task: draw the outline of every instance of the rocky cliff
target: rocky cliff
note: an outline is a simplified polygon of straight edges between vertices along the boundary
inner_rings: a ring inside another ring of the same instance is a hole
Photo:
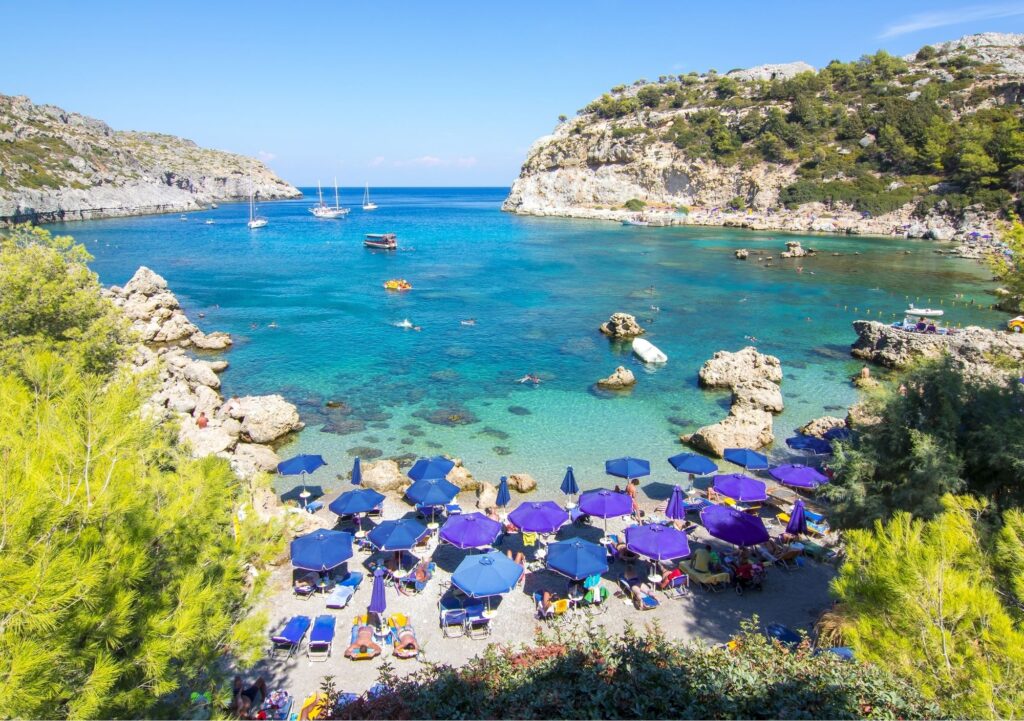
[[[153,133],[115,131],[101,121],[49,105],[35,105],[27,98],[0,95],[0,222],[50,222],[152,213],[181,212],[203,208],[214,202],[248,198],[251,186],[262,199],[300,197],[301,193],[272,172],[258,160],[226,152],[201,148],[191,141],[172,136]]]
[[[721,74],[663,76],[656,82],[642,81],[614,88],[534,143],[502,209],[510,212],[617,220],[639,214],[651,224],[699,224],[841,232],[894,233],[945,240],[990,231],[994,217],[1014,207],[1024,178],[1024,153],[1009,150],[1001,134],[1023,139],[1020,106],[1024,76],[1024,35],[988,33],[923,48],[911,57],[897,58],[881,52],[850,63],[833,62],[818,72],[805,63],[768,65]]]

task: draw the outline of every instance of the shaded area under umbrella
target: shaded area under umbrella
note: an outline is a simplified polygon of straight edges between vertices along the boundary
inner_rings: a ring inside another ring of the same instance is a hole
[[[579,581],[591,576],[605,573],[608,569],[607,555],[605,549],[600,545],[578,538],[572,538],[551,544],[547,549],[546,565],[550,569],[573,580]]]
[[[334,530],[320,529],[294,539],[290,545],[290,557],[293,566],[304,570],[322,572],[329,571],[351,558],[353,554],[352,543],[353,537],[350,533]]]
[[[523,502],[509,514],[509,520],[522,531],[540,533],[553,533],[569,521],[569,514],[552,501],[542,501],[538,502]]]
[[[700,513],[701,522],[711,536],[738,546],[748,546],[763,543],[769,540],[769,534],[760,518],[723,505],[711,505],[702,509]]]
[[[302,488],[297,497],[304,506],[313,493],[306,488],[306,478],[308,474],[327,464],[320,455],[302,454],[280,462],[277,467],[278,474],[287,476],[300,475]],[[323,496],[323,491],[320,489],[319,495]],[[281,500],[285,500],[284,494]]]

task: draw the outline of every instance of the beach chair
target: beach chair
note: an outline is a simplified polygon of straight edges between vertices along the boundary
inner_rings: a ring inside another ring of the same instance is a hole
[[[643,611],[652,610],[658,607],[660,604],[656,598],[651,595],[638,590],[639,597],[633,594],[633,588],[624,576],[620,576],[618,580],[619,585],[624,594],[631,600],[636,608]]]
[[[293,593],[296,597],[307,600],[317,593],[318,589],[318,583],[316,577],[312,575],[304,575],[293,582]]]
[[[272,647],[271,652],[271,657],[276,658],[279,652],[285,653],[287,657],[291,657],[299,648],[311,624],[311,619],[306,616],[297,615],[291,618],[287,623],[278,633],[271,636]]]
[[[436,571],[436,564],[433,562],[429,562],[426,567],[426,579],[422,581],[417,581],[416,576],[416,567],[398,581],[398,587],[400,591],[405,592],[418,593],[424,590]]]
[[[407,659],[416,658],[420,653],[418,641],[413,628],[407,616],[401,613],[394,613],[388,619],[388,623],[391,629],[391,634],[393,641],[393,655],[400,659]],[[415,648],[404,648],[411,641]]]
[[[702,572],[693,568],[692,564],[687,564],[683,570],[692,581],[697,583],[702,589],[709,591],[718,592],[729,586],[731,582],[731,578],[729,573],[724,571],[718,572]]]
[[[684,572],[670,580],[668,585],[662,590],[667,599],[674,600],[678,600],[687,596],[689,589],[689,576]]]
[[[315,660],[324,661],[331,655],[335,634],[336,618],[331,615],[319,615],[314,621],[307,646],[307,656],[311,661]]]
[[[373,638],[374,642],[382,646],[388,642],[389,634],[382,634],[380,629],[374,626],[366,613],[358,616],[354,617],[350,634],[350,645],[355,644],[359,637],[360,629],[369,628],[373,629]],[[352,660],[371,660],[382,652],[368,647],[364,647],[351,651],[346,649],[345,655]]]
[[[326,603],[326,607],[330,609],[344,609],[354,595],[355,588],[351,586],[338,585],[327,598]]]
[[[466,615],[465,622],[465,634],[470,638],[484,638],[490,636],[492,632],[492,628],[490,623],[491,619],[490,615],[486,612],[483,604],[474,604],[465,608]]]
[[[590,616],[595,616],[607,612],[609,607],[607,603],[610,593],[606,587],[600,585],[596,585],[586,589],[580,605],[581,609]]]
[[[451,594],[441,596],[438,603],[439,609],[439,621],[443,636],[450,638],[465,635],[465,628],[467,613],[460,600]]]

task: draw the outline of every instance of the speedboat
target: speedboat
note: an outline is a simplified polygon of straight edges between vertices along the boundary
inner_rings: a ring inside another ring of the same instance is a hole
[[[665,363],[668,359],[667,355],[647,340],[640,338],[635,338],[632,342],[632,351],[642,360],[647,363]]]
[[[389,250],[393,250],[397,249],[397,236],[393,233],[387,233],[383,234],[366,234],[364,241],[364,246],[371,248]]]
[[[912,306],[905,311],[905,315],[909,316],[928,317],[941,317],[944,315],[944,311],[940,309],[924,308],[917,308]]]

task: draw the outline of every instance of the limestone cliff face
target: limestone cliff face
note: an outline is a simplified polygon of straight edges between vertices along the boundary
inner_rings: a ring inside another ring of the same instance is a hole
[[[1019,107],[1024,70],[1024,35],[986,33],[935,46],[899,61],[903,68],[882,82],[846,93],[827,88],[810,94],[832,120],[809,120],[805,110],[779,90],[780,82],[796,78],[813,85],[814,69],[805,63],[769,65],[717,75],[664,76],[655,83],[643,81],[613,89],[534,143],[502,209],[513,213],[618,220],[636,213],[622,207],[633,198],[646,204],[643,219],[654,225],[697,224],[817,231],[891,233],[914,226],[908,234],[945,240],[990,228],[994,214],[973,206],[955,220],[942,207],[930,217],[910,217],[919,196],[949,190],[945,177],[910,181],[923,184],[899,209],[872,213],[841,203],[806,202],[802,208],[780,202],[780,192],[802,179],[846,182],[863,175],[863,167],[895,192],[912,173],[888,168],[884,160],[869,165],[860,161],[880,149],[877,129],[859,122],[879,105],[879,98],[909,105],[935,95],[938,112],[953,122],[968,114],[991,107]],[[798,125],[802,140],[781,142],[784,131],[765,132],[766,123]],[[717,146],[714,127],[729,129],[732,147]],[[739,219],[726,207],[743,205]],[[682,205],[690,211],[688,217],[675,211]],[[818,129],[832,122],[832,130]]]
[[[101,121],[49,105],[35,105],[27,98],[0,95],[0,223],[25,221],[50,222],[140,214],[196,210],[214,202],[248,198],[251,186],[261,199],[301,197],[301,193],[255,159],[221,151],[205,149],[188,140],[155,133],[115,131]]]

